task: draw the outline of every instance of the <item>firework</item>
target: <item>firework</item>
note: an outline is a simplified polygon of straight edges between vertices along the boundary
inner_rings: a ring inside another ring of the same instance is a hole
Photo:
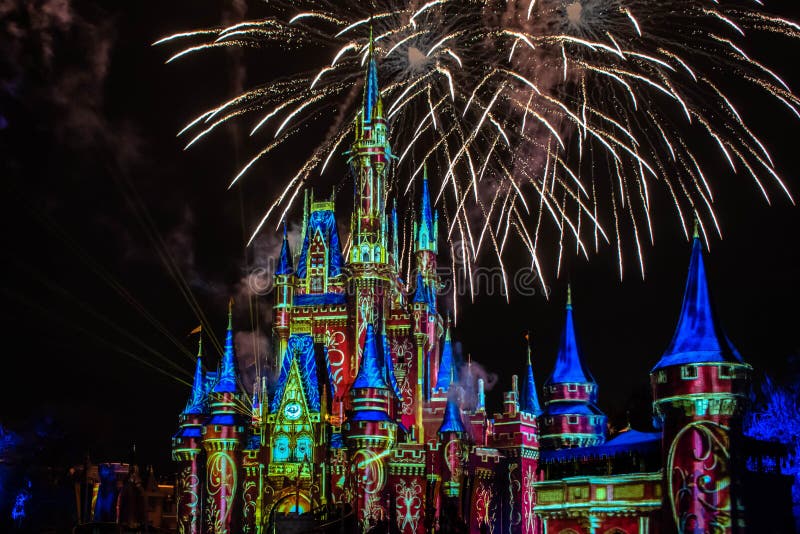
[[[411,199],[425,164],[437,185],[436,202],[444,211],[451,251],[469,266],[486,254],[502,264],[510,242],[522,243],[542,281],[548,261],[560,271],[565,250],[587,256],[605,243],[616,247],[622,277],[623,251],[633,246],[643,276],[642,242],[654,240],[652,214],[661,208],[673,211],[687,238],[694,218],[703,232],[722,233],[714,208],[714,186],[707,168],[720,160],[709,155],[712,147],[733,171],[750,177],[767,200],[776,193],[791,197],[765,146],[747,124],[730,93],[746,91],[774,101],[800,118],[800,102],[777,73],[751,55],[748,38],[761,34],[793,44],[800,34],[798,24],[766,13],[758,3],[703,0],[529,0],[514,2],[432,0],[427,2],[375,1],[370,8],[357,1],[270,2],[270,18],[174,35],[158,42],[185,46],[168,61],[206,49],[229,46],[280,49],[298,64],[314,67],[251,90],[200,115],[182,131],[189,147],[229,120],[249,121],[252,135],[264,140],[263,148],[234,176],[231,186],[256,168],[259,161],[298,141],[297,133],[310,123],[324,121],[328,132],[287,179],[271,203],[256,231],[268,222],[279,224],[298,197],[300,189],[330,170],[330,161],[348,147],[372,31],[392,139],[399,152],[389,186],[399,198]],[[672,199],[672,206],[652,199],[660,188]],[[555,250],[559,251],[545,262],[541,252]]]

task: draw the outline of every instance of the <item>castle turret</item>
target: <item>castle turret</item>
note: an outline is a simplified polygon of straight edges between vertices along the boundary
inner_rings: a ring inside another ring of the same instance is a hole
[[[350,305],[354,316],[355,346],[355,362],[361,361],[367,324],[376,324],[379,317],[389,317],[391,298],[392,278],[396,270],[389,257],[389,234],[386,206],[390,169],[393,156],[388,139],[388,126],[384,114],[378,79],[378,70],[373,38],[370,36],[367,64],[361,108],[355,118],[355,137],[348,153],[350,169],[354,180],[354,206],[351,220],[350,277],[350,294],[354,296]]]
[[[732,436],[740,435],[741,413],[747,399],[746,392],[751,370],[722,330],[715,316],[707,284],[701,242],[696,231],[682,307],[676,331],[668,348],[651,372],[651,382],[654,400],[653,407],[656,420],[662,427],[662,451],[664,462],[666,503],[670,509],[665,515],[664,530],[684,533],[705,532],[739,532],[744,526],[737,483],[738,462],[729,452],[738,448],[731,444]]]
[[[440,522],[443,531],[451,531],[456,523],[462,523],[465,515],[461,505],[462,501],[461,497],[464,484],[469,452],[469,435],[463,422],[460,404],[460,388],[455,387],[455,369],[452,365],[449,370],[449,378],[447,382],[449,389],[446,405],[440,426],[437,433],[439,440],[441,455],[441,472],[443,501]]]
[[[211,415],[205,424],[203,443],[206,454],[206,521],[207,531],[219,534],[228,534],[238,531],[242,510],[242,497],[238,489],[240,477],[241,449],[245,423],[241,414],[243,407],[247,406],[246,396],[240,388],[233,338],[232,309],[233,300],[230,300],[228,312],[228,322],[223,355],[219,372],[209,398]]]
[[[275,354],[282,354],[285,350],[290,331],[291,311],[293,303],[295,279],[295,271],[287,235],[287,227],[284,221],[283,230],[283,237],[278,265],[274,277],[273,337],[276,350]]]
[[[180,417],[180,428],[172,441],[172,459],[177,462],[178,471],[177,484],[177,518],[179,531],[188,534],[200,534],[202,527],[203,479],[203,465],[201,457],[202,447],[202,428],[207,409],[203,357],[202,338],[200,336],[194,376],[191,392],[185,408]]]
[[[527,371],[525,377],[522,396],[521,410],[531,414],[537,417],[543,413],[540,405],[536,388],[532,366],[531,355],[532,350],[531,350],[530,342],[527,347]]]
[[[373,41],[370,37],[366,76],[361,109],[356,117],[355,138],[349,152],[349,161],[355,182],[355,202],[351,228],[353,239],[351,250],[351,263],[357,264],[372,263],[387,263],[388,259],[387,241],[386,196],[387,176],[392,157],[391,148],[388,141],[388,128],[383,113],[383,106],[378,81],[378,74]]]
[[[607,418],[596,405],[597,399],[597,384],[586,367],[578,349],[574,325],[571,290],[568,286],[566,309],[566,319],[554,370],[544,385],[545,409],[540,419],[541,443],[542,447],[555,449],[596,445],[604,442]]]
[[[442,346],[441,353],[440,364],[436,373],[436,380],[435,389],[446,392],[454,382],[455,378],[456,363],[454,357],[451,334],[450,322],[448,317],[444,339]]]
[[[365,344],[363,348],[363,356],[358,373],[351,389],[353,412],[344,425],[349,450],[353,451],[350,461],[355,478],[352,483],[356,493],[356,511],[361,530],[365,533],[377,520],[390,516],[381,495],[387,479],[387,462],[386,455],[396,443],[397,424],[391,417],[394,393],[387,379],[385,356],[380,352],[373,325],[369,324],[366,329]]]
[[[534,512],[536,502],[534,485],[536,481],[539,453],[539,432],[537,418],[533,413],[521,409],[518,375],[512,375],[512,389],[504,394],[504,411],[495,415],[488,442],[489,446],[497,448],[503,454],[503,469],[508,482],[502,486],[500,499],[504,502],[503,513],[498,519],[499,531],[514,534],[536,534],[540,532]]]

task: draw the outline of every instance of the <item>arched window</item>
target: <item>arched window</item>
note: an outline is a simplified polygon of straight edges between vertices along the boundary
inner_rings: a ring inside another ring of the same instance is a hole
[[[312,440],[310,436],[302,435],[297,438],[296,442],[295,453],[295,461],[302,462],[307,460],[310,461],[312,460]]]
[[[280,462],[285,462],[290,460],[290,445],[289,436],[281,434],[276,436],[273,443],[273,461]]]

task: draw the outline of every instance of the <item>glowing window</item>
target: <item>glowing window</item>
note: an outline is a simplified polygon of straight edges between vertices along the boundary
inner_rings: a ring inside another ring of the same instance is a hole
[[[578,424],[578,416],[574,415],[571,415],[567,417],[567,423],[573,425]]]
[[[305,461],[311,461],[312,457],[312,439],[308,436],[301,436],[296,439],[295,457],[296,461],[302,462]]]
[[[312,277],[310,280],[310,291],[315,293],[322,292],[323,288],[322,277]]]
[[[718,377],[721,379],[729,379],[733,378],[732,367],[727,365],[720,365],[718,369]]]
[[[681,366],[681,375],[682,379],[696,379],[698,375],[697,367],[693,366]]]
[[[277,462],[285,462],[289,460],[290,456],[290,448],[289,437],[285,435],[280,435],[275,438],[273,446],[273,460]]]
[[[572,392],[577,392],[577,384],[568,384],[567,387],[567,391]]]

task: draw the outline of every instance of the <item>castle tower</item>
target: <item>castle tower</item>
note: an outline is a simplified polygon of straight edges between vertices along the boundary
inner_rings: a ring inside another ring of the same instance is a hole
[[[288,241],[286,224],[284,221],[283,230],[283,238],[278,265],[274,277],[274,282],[273,335],[275,350],[275,354],[279,355],[284,354],[290,331],[291,308],[293,304],[295,277],[295,272],[291,253]]]
[[[543,413],[539,401],[532,368],[531,353],[532,352],[530,342],[527,347],[527,367],[520,406],[522,411],[529,413],[535,417],[539,416]]]
[[[596,405],[598,392],[596,383],[586,368],[578,349],[574,326],[571,288],[568,287],[566,307],[566,319],[554,370],[544,385],[545,409],[540,418],[541,444],[543,448],[556,449],[597,445],[604,442],[607,418]]]
[[[376,322],[378,317],[387,317],[389,312],[390,292],[393,271],[390,265],[386,205],[389,175],[393,156],[388,140],[388,126],[384,115],[378,80],[378,73],[373,40],[370,36],[369,50],[362,104],[355,120],[355,137],[348,153],[351,172],[354,180],[354,206],[351,222],[351,234],[352,242],[350,252],[352,311],[354,317],[355,349],[354,354],[356,361],[361,361],[361,349],[364,345],[367,324]]]
[[[429,401],[424,411],[424,421],[425,431],[431,441],[438,436],[438,430],[445,412],[447,403],[454,392],[452,387],[456,382],[457,377],[456,372],[457,367],[454,355],[450,322],[448,317],[445,328],[444,336],[441,344],[440,365],[436,374],[432,376]],[[430,353],[429,360],[433,360],[435,355]],[[432,367],[428,367],[432,372]]]
[[[436,298],[439,281],[437,273],[438,231],[438,213],[432,210],[427,172],[427,167],[424,167],[422,189],[419,214],[419,221],[414,222],[413,233],[415,240],[414,248],[417,274],[415,291],[413,301],[415,309],[419,308],[420,318],[417,323],[419,333],[425,334],[429,345],[427,349],[428,356],[425,369],[428,378],[424,385],[428,395],[434,387],[439,387],[437,383],[439,374],[440,354],[437,344],[441,326],[438,319]],[[444,376],[446,381],[449,373]]]
[[[259,532],[262,521],[264,486],[263,488],[264,470],[262,447],[265,442],[265,436],[267,408],[267,397],[266,376],[258,380],[258,376],[253,385],[249,430],[242,449],[242,485],[242,515],[240,525],[241,533],[254,533]]]
[[[740,415],[747,398],[746,393],[751,369],[725,335],[715,317],[707,286],[701,241],[695,231],[688,276],[678,325],[669,347],[651,372],[654,414],[662,429],[662,448],[665,478],[665,530],[683,533],[708,532],[737,532],[743,530],[743,515],[739,505],[737,461],[730,456],[732,435],[740,435]]]
[[[461,409],[459,405],[459,392],[457,387],[451,387],[448,396],[441,424],[437,433],[439,439],[441,459],[442,505],[440,516],[440,525],[444,531],[452,531],[456,524],[464,523],[463,519],[465,515],[462,504],[462,490],[464,485],[469,453],[469,435],[462,419]],[[449,384],[455,384],[455,367],[450,367]]]
[[[265,513],[305,513],[320,505],[325,498],[325,479],[320,464],[327,448],[322,417],[322,398],[313,337],[308,333],[293,333],[289,338],[286,351],[282,356],[280,372],[269,407],[265,435],[269,453],[266,485],[270,488],[270,499],[265,506]]]
[[[500,486],[496,528],[501,532],[516,534],[539,534],[540,530],[534,512],[536,502],[534,485],[536,481],[539,455],[539,432],[537,416],[527,409],[536,410],[530,397],[528,384],[534,385],[531,371],[520,402],[519,380],[517,375],[512,375],[512,389],[504,394],[504,413],[496,414],[489,441],[489,445],[497,448],[503,455],[501,476],[503,482]],[[477,494],[473,493],[473,503],[480,508],[486,510],[490,503],[481,504]],[[471,531],[475,532],[482,522],[471,522]]]
[[[233,341],[232,310],[233,299],[230,300],[228,314],[228,323],[224,351],[218,376],[209,397],[211,415],[204,427],[203,447],[206,453],[206,533],[227,534],[238,532],[242,507],[241,494],[238,490],[241,478],[239,467],[241,463],[241,444],[245,422],[241,416],[242,408],[247,405],[246,397],[239,387],[239,380]]]
[[[384,496],[389,468],[386,457],[396,442],[397,424],[391,417],[394,392],[387,380],[386,357],[380,353],[373,325],[368,323],[363,350],[363,358],[351,390],[353,412],[343,426],[350,454],[350,475],[358,522],[363,533],[369,530],[373,525],[388,518],[390,513]]]
[[[172,440],[172,457],[178,467],[177,490],[177,511],[178,533],[183,534],[200,534],[202,530],[203,476],[202,451],[202,425],[207,413],[205,379],[202,360],[203,358],[202,337],[199,337],[197,359],[191,393],[186,406],[179,419],[181,427]]]

